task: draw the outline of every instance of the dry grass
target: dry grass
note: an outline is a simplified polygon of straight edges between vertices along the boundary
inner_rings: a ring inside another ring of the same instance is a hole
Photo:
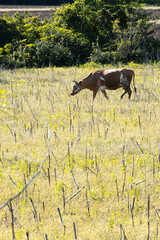
[[[160,170],[160,134],[159,123],[160,109],[159,105],[160,97],[160,74],[159,65],[139,65],[131,64],[127,67],[134,69],[136,73],[136,84],[140,102],[133,93],[130,103],[126,95],[122,101],[119,100],[122,90],[108,91],[109,102],[99,93],[92,106],[92,93],[84,90],[74,97],[69,96],[72,86],[72,80],[80,80],[96,67],[74,68],[21,69],[1,72],[0,77],[1,100],[0,151],[0,166],[1,196],[0,205],[21,190],[37,170],[48,151],[48,139],[47,121],[50,129],[50,148],[51,154],[50,162],[47,160],[40,174],[36,179],[20,197],[12,201],[14,220],[14,228],[16,239],[26,239],[26,231],[31,239],[44,239],[46,233],[49,239],[75,239],[73,224],[75,224],[78,239],[124,239],[124,233],[128,239],[147,239],[147,234],[152,239],[160,238],[157,230],[159,226],[159,199],[160,191],[159,186]],[[7,206],[0,210],[0,239],[11,239],[12,234],[11,219],[11,214]],[[63,202],[77,192],[76,183],[79,188],[86,187],[64,206]],[[38,218],[38,223],[34,216],[34,211],[30,198],[32,199],[35,206]],[[57,208],[59,208],[65,225],[61,227],[61,222]],[[148,196],[150,196],[150,207],[148,207]],[[88,200],[88,210],[86,196]],[[147,210],[150,214],[148,218]]]

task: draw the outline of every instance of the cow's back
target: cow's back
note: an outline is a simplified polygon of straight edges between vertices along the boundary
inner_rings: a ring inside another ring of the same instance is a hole
[[[120,82],[120,77],[121,73],[120,70],[104,70],[102,76],[104,78],[106,87],[109,88],[114,88],[119,86]]]

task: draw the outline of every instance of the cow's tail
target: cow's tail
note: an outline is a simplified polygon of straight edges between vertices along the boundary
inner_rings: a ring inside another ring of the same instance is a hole
[[[134,70],[132,75],[133,79],[133,84],[135,93],[137,93],[137,90],[135,84],[135,75]]]
[[[139,101],[139,98],[137,94],[137,90],[135,84],[135,75],[134,70],[132,74],[133,80],[134,91],[137,98]]]

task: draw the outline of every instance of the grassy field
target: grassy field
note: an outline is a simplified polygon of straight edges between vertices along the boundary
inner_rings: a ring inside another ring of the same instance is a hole
[[[119,66],[134,69],[136,76],[135,80],[139,101],[133,92],[130,102],[127,95],[120,102],[121,89],[114,91],[107,91],[109,98],[108,102],[100,92],[93,103],[91,91],[84,90],[72,98],[70,94],[73,80],[80,80],[90,72],[103,66],[88,65],[80,68],[57,68],[2,70],[0,76],[0,182],[1,189],[0,208],[0,239],[30,239],[34,240],[53,239],[78,239],[85,240],[102,239],[106,240],[127,239],[160,239],[159,225],[160,221],[160,97],[160,65],[136,65],[132,63],[127,66]],[[29,183],[24,192],[3,207],[6,202],[18,194]],[[35,179],[31,178],[37,173]],[[105,66],[106,69],[112,66]]]

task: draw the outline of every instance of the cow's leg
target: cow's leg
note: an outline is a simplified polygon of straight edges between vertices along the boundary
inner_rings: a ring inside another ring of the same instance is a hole
[[[132,92],[130,88],[131,87],[124,88],[125,92],[121,95],[121,99],[122,99],[124,95],[128,92],[129,98],[130,99]]]
[[[127,93],[127,89],[124,90],[126,91],[122,94],[120,98],[122,99],[125,94]]]
[[[101,90],[101,91],[106,98],[109,99],[105,90]]]
[[[98,91],[96,90],[94,91],[93,92],[93,100],[94,100]]]
[[[129,98],[130,100],[132,92],[130,88],[130,86],[128,92]]]

